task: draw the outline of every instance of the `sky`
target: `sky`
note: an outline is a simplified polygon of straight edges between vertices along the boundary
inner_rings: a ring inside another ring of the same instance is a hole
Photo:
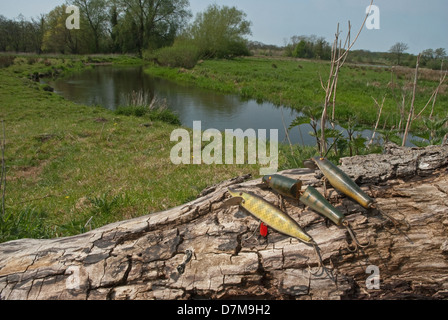
[[[351,21],[353,37],[358,32],[366,15],[366,9],[371,0],[222,0],[190,0],[190,9],[194,16],[199,12],[203,11],[211,4],[234,6],[248,14],[246,19],[252,22],[250,40],[281,46],[285,45],[293,35],[316,35],[324,38],[332,44],[338,23],[340,24],[341,37],[345,40],[348,29],[348,21]],[[370,29],[364,27],[353,49],[360,49],[385,52],[396,42],[403,42],[409,45],[408,53],[416,54],[426,49],[445,48],[448,52],[448,0],[373,0],[379,11],[380,29]],[[64,4],[66,0],[0,0],[0,14],[12,19],[22,13],[26,18],[37,17],[42,13],[46,14],[58,5]]]

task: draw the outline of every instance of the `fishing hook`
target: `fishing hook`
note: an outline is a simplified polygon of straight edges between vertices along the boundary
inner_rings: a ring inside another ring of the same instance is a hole
[[[352,250],[348,244],[347,248],[348,250],[353,253],[358,251],[360,247],[361,248],[367,248],[370,244],[370,239],[369,242],[366,244],[361,244],[358,240],[348,221],[345,220],[343,223],[343,226],[346,227],[346,228],[352,239],[354,243],[354,249]]]
[[[193,254],[193,250],[187,249],[185,253],[185,256],[182,263],[177,266],[177,270],[179,274],[183,274],[185,271],[186,264],[190,262],[192,258]]]

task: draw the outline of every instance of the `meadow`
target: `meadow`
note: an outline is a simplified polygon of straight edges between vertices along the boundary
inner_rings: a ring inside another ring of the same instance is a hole
[[[57,71],[61,75],[65,72],[76,72],[88,67],[82,59],[16,57],[13,64],[0,70],[0,126],[4,126],[5,137],[4,159],[6,167],[6,186],[4,199],[5,207],[0,212],[0,242],[27,237],[36,238],[51,238],[78,234],[110,223],[156,212],[180,205],[196,198],[202,190],[221,181],[245,174],[257,175],[259,171],[258,165],[173,165],[170,160],[170,151],[175,143],[170,141],[170,133],[180,126],[151,118],[149,114],[128,115],[122,110],[116,113],[103,108],[78,105],[66,100],[55,93],[46,90],[46,86],[30,79],[34,72],[45,74]]]
[[[123,106],[114,112],[103,108],[80,105],[66,100],[35,80],[39,76],[61,76],[75,72],[81,72],[95,63],[111,63],[120,65],[143,64],[143,60],[125,56],[20,56],[8,57],[0,56],[0,123],[4,142],[4,157],[6,181],[1,186],[3,196],[0,214],[0,242],[27,237],[36,238],[50,238],[74,235],[111,223],[168,209],[195,199],[203,189],[227,179],[247,174],[259,179],[259,165],[173,165],[170,160],[170,150],[177,143],[169,141],[171,132],[179,126],[174,115],[147,111],[147,106]],[[325,96],[320,80],[328,76],[328,62],[278,58],[247,57],[230,60],[216,60],[200,61],[193,69],[172,68],[150,65],[145,69],[149,74],[228,93],[236,93],[246,99],[265,100],[299,109],[305,106],[321,107]],[[356,123],[371,127],[376,118],[377,108],[372,98],[380,100],[385,96],[382,124],[386,127],[396,126],[399,120],[398,103],[403,95],[409,97],[413,73],[411,69],[347,65],[341,73],[338,86],[336,116],[338,120],[356,116]],[[279,148],[279,170],[302,166],[302,160],[318,154],[316,147],[289,146],[281,144]],[[424,106],[438,82],[439,72],[421,69],[416,99],[417,112]],[[442,85],[434,108],[434,117],[446,117],[448,101],[447,85]],[[414,131],[424,127],[430,108],[414,124]],[[378,152],[378,148],[361,150],[355,153]],[[340,153],[335,158],[348,155]]]

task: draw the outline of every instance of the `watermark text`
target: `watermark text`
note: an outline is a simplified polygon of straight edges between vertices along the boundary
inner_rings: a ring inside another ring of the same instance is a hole
[[[66,20],[66,28],[70,30],[75,29],[80,29],[80,14],[79,7],[72,5],[68,6],[67,5],[66,12],[67,14],[71,14],[70,15]]]
[[[258,129],[257,132],[253,129],[248,129],[244,131],[240,129],[226,129],[224,135],[224,140],[221,132],[216,129],[208,129],[202,132],[201,121],[193,121],[193,133],[192,142],[189,132],[184,129],[177,129],[172,132],[170,139],[173,142],[178,142],[171,150],[170,157],[172,164],[204,164],[208,165],[215,164],[257,164],[268,167],[260,168],[260,175],[276,174],[278,167],[278,129],[270,129],[269,144],[269,156],[267,153],[267,140],[266,129]],[[209,142],[208,144],[203,147],[203,142]],[[247,139],[247,150],[246,147],[246,137]]]
[[[366,7],[366,14],[370,15],[367,17],[366,24],[366,28],[370,30],[379,30],[380,28],[380,10],[378,6],[374,5]]]
[[[366,285],[367,289],[372,290],[376,289],[380,289],[380,271],[378,266],[373,265],[369,265],[366,270],[366,274],[370,274],[370,275],[366,280]]]

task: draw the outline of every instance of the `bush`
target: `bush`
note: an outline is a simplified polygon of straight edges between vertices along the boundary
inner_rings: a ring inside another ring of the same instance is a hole
[[[140,90],[139,92],[132,92],[127,98],[128,102],[126,106],[119,106],[115,111],[116,114],[120,115],[142,117],[146,116],[152,121],[160,121],[176,125],[181,125],[181,122],[177,114],[167,108],[166,100],[161,100],[156,97],[151,98],[149,94]]]
[[[15,57],[13,56],[0,56],[0,68],[6,68],[14,64]]]
[[[116,108],[115,113],[118,115],[131,116],[142,117],[146,114],[147,114],[149,110],[147,107],[143,106],[120,106]]]
[[[153,121],[160,121],[171,124],[176,125],[181,125],[181,122],[177,114],[168,109],[158,108],[160,109],[152,110],[149,113],[149,118]]]
[[[229,41],[226,46],[219,51],[216,52],[216,56],[219,58],[232,58],[238,56],[249,56],[250,54],[247,44],[245,40],[240,40],[238,41]]]
[[[152,56],[154,60],[163,66],[176,67],[180,67],[184,68],[189,69],[193,68],[199,60],[199,50],[194,44],[185,42],[177,42],[179,43],[174,43],[172,47],[168,47],[162,48],[156,51]]]
[[[179,118],[175,113],[170,110],[166,108],[161,108],[163,107],[151,109],[146,106],[120,106],[114,111],[118,115],[130,116],[141,117],[146,116],[152,121],[160,121],[176,125],[181,125],[181,122]]]

